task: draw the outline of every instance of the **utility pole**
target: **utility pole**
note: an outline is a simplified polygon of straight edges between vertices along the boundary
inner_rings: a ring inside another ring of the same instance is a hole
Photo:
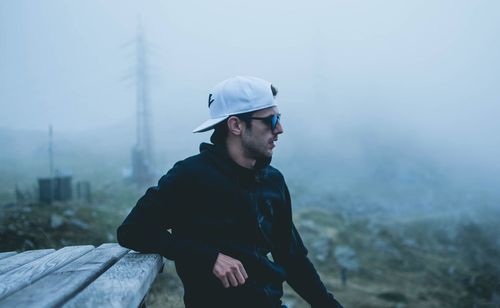
[[[136,119],[137,123],[136,130],[136,144],[132,150],[132,179],[138,186],[151,185],[154,179],[153,164],[152,133],[151,129],[152,123],[152,117],[150,108],[150,104],[147,60],[146,53],[145,40],[142,25],[139,18],[136,41],[136,90],[137,110]]]
[[[49,143],[48,147],[49,157],[49,175],[51,179],[54,175],[53,158],[53,133],[52,124],[50,124],[49,127]]]

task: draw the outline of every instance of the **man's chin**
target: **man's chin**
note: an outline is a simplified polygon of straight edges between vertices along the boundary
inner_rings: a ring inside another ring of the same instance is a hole
[[[260,158],[263,159],[267,159],[272,158],[273,154],[273,151],[271,150],[270,150],[260,153]]]

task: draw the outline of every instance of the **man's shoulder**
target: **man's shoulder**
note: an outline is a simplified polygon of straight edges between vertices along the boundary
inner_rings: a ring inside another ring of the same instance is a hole
[[[282,181],[285,181],[284,175],[276,168],[271,165],[268,165],[265,170],[267,176],[278,179]]]
[[[206,164],[206,160],[202,152],[197,154],[193,155],[186,158],[178,161],[174,164],[173,168],[177,168],[183,171],[195,171]]]
[[[268,165],[266,168],[266,172],[276,174],[282,175],[282,173],[275,167],[271,165]]]
[[[197,154],[178,161],[160,178],[158,185],[170,182],[175,182],[180,183],[190,181],[194,177],[198,175],[200,171],[205,169],[203,159],[200,154]]]

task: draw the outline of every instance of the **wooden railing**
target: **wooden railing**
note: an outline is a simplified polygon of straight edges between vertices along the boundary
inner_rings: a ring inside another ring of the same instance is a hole
[[[51,249],[33,250],[20,253],[8,252],[0,253],[0,307],[136,307],[141,306],[154,280],[163,267],[163,260],[161,256],[156,254],[142,254],[128,250],[114,243],[107,243],[96,248],[90,245],[64,247],[58,250]]]

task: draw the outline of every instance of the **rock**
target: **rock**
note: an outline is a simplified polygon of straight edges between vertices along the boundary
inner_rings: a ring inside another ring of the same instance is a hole
[[[324,229],[322,233],[324,234],[324,236],[334,241],[338,238],[338,230],[336,228],[330,227],[324,227]]]
[[[73,217],[75,215],[75,211],[71,209],[68,209],[63,212],[63,214],[67,217]]]
[[[500,293],[493,292],[491,296],[491,299],[490,304],[494,307],[499,307],[500,305]]]
[[[395,291],[387,291],[389,292],[384,292],[377,295],[378,297],[387,301],[394,302],[395,302],[397,307],[406,307],[405,303],[409,302],[408,301],[405,295],[405,294]],[[397,306],[399,305],[404,305],[402,306]]]
[[[86,223],[81,220],[76,218],[71,218],[73,219],[70,219],[69,223],[84,230],[86,230],[90,229],[90,228],[89,224]]]
[[[359,264],[357,260],[356,252],[350,247],[345,245],[340,245],[335,248],[334,254],[336,259],[340,266],[341,266],[347,269],[347,270],[351,270],[355,271],[359,269]]]
[[[57,214],[52,214],[50,218],[50,225],[52,229],[56,229],[60,227],[64,222],[64,218],[61,216]]]
[[[299,222],[298,226],[302,233],[303,232],[310,232],[314,233],[318,232],[318,227],[316,223],[312,220],[308,219],[304,219]]]
[[[116,240],[115,239],[114,235],[108,232],[107,234],[107,238],[108,242],[112,242]]]
[[[373,247],[377,250],[390,255],[397,258],[401,258],[401,254],[398,249],[392,246],[386,242],[380,239],[378,239],[373,243]]]
[[[34,243],[30,240],[29,239],[25,239],[23,243],[23,246],[27,248],[26,250],[32,249],[36,247],[35,246]]]
[[[379,269],[375,269],[374,268],[373,273],[379,276],[383,276],[384,275],[384,271],[383,271]]]
[[[330,239],[326,237],[322,237],[312,242],[312,244],[310,247],[311,251],[313,256],[314,254],[314,258],[321,262],[327,261],[326,260],[329,255],[330,255],[331,245]]]
[[[418,244],[417,244],[416,240],[408,238],[407,238],[402,241],[402,243],[403,245],[411,248],[418,248]]]
[[[453,266],[449,266],[448,271],[448,275],[452,276],[453,274],[454,276],[455,270],[455,266],[451,265]]]

